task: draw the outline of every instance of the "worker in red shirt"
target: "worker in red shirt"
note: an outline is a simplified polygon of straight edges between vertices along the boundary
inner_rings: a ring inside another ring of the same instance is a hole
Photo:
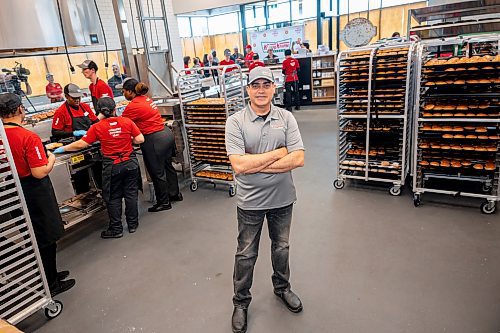
[[[52,134],[51,141],[56,142],[62,139],[71,137],[80,138],[85,135],[87,131],[98,119],[88,104],[80,102],[83,94],[80,88],[74,84],[69,84],[64,87],[64,93],[67,101],[61,105],[55,112],[52,122]],[[72,175],[73,184],[76,194],[87,193],[90,189],[90,178],[88,170],[80,170]],[[101,163],[95,160],[92,168],[95,181],[99,188],[102,182],[100,177],[101,171]]]
[[[299,61],[292,57],[292,51],[289,49],[285,51],[285,59],[282,65],[282,72],[285,77],[285,105],[287,110],[290,111],[292,110],[292,89],[295,103],[295,109],[298,110],[300,109],[300,96],[298,86],[298,73],[300,69]]]
[[[104,117],[99,123],[94,124],[83,138],[66,146],[56,149],[53,153],[60,153],[81,150],[98,141],[100,142],[103,158],[102,178],[103,182],[103,198],[106,204],[110,221],[107,229],[100,234],[103,239],[123,237],[122,212],[122,200],[125,199],[125,215],[129,233],[134,233],[138,227],[138,196],[140,176],[139,169],[139,164],[131,143],[140,144],[144,142],[144,137],[137,126],[130,119],[116,116],[116,105],[113,99],[109,97],[103,97],[98,100],[97,108]]]
[[[250,65],[249,70],[250,73],[254,68],[259,67],[265,67],[265,63],[259,60],[259,54],[254,52],[253,61]]]
[[[149,90],[147,85],[132,78],[127,78],[121,87],[125,98],[130,101],[122,113],[122,117],[130,118],[137,125],[144,136],[145,140],[141,145],[141,149],[146,168],[152,180],[156,198],[156,204],[147,209],[150,212],[156,212],[171,209],[171,201],[182,201],[183,197],[179,190],[177,174],[172,164],[172,157],[175,153],[175,145],[174,136],[171,130],[165,126],[163,121],[153,100],[146,95]]]
[[[50,153],[46,154],[40,138],[34,133],[21,126],[25,116],[25,110],[20,98],[12,93],[1,93],[0,98],[0,116],[4,126],[7,139],[21,185],[28,211],[30,217],[46,278],[52,297],[70,289],[76,284],[74,279],[64,280],[69,275],[69,271],[57,272],[56,252],[57,246],[57,241],[64,234],[64,228],[57,201],[51,181],[48,175],[52,171],[55,161],[55,156]],[[15,210],[10,213],[14,216]],[[5,183],[7,187],[13,188]]]
[[[95,123],[99,120],[89,106],[81,101],[83,94],[80,88],[74,84],[69,84],[64,87],[64,94],[66,98],[66,102],[63,104],[55,111],[52,123],[52,141],[57,141],[63,138],[73,137],[82,137],[94,122]]]
[[[246,55],[244,61],[245,59],[245,65],[248,69],[250,66],[250,65],[253,61],[254,52],[252,50],[252,46],[249,44],[248,44],[245,49],[246,51]]]
[[[220,61],[219,65],[222,66],[234,65],[235,63],[236,62],[231,59],[231,51],[228,49],[227,48],[224,52],[224,54],[225,58],[221,61]],[[226,68],[226,71],[224,72],[228,73],[235,69],[236,69],[236,67],[232,67],[230,68]]]
[[[63,89],[59,83],[54,82],[54,77],[52,73],[47,73],[46,76],[47,81],[49,82],[46,86],[46,95],[50,100],[51,103],[59,102],[64,100]]]
[[[114,98],[114,96],[111,87],[104,81],[98,78],[97,75],[98,67],[96,63],[91,60],[85,60],[82,64],[76,65],[82,69],[82,73],[84,77],[90,80],[89,90],[91,94],[94,110],[97,110],[97,101],[102,97],[109,97]]]

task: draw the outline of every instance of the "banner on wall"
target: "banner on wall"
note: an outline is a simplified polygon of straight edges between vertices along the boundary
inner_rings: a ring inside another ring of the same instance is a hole
[[[268,49],[272,48],[274,53],[281,59],[283,59],[285,50],[292,49],[292,44],[299,38],[304,39],[304,26],[292,26],[294,27],[289,27],[274,29],[251,33],[250,38],[250,42],[254,52],[258,53],[261,60],[264,60],[267,55]]]

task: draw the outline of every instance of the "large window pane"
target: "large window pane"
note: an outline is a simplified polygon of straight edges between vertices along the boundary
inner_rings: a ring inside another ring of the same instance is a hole
[[[280,0],[276,1],[268,1],[268,21],[270,24],[275,23],[290,21],[290,2],[287,0]]]
[[[186,17],[179,16],[177,18],[179,30],[179,36],[182,37],[191,37],[191,31],[189,19],[190,18]]]
[[[208,24],[209,34],[212,35],[237,32],[239,31],[239,13],[229,13],[227,14],[213,16],[208,18]]]
[[[350,13],[353,13],[365,11],[368,9],[368,5],[367,1],[363,1],[351,0],[349,2],[349,9],[348,7],[348,1],[340,1],[340,10],[341,14],[347,14],[348,8]],[[419,2],[422,0],[382,0],[382,2],[379,0],[370,0],[370,10],[379,9],[382,4],[382,8],[387,7],[400,5],[417,2]],[[334,9],[336,5],[334,2]]]
[[[192,32],[193,36],[203,36],[208,35],[208,31],[207,18],[203,17],[191,17],[191,24]]]
[[[264,26],[266,23],[264,12],[264,2],[256,4],[250,5],[245,6],[245,14],[246,26],[249,27]]]
[[[317,13],[317,1],[315,0],[292,0],[292,20],[300,20],[305,19],[312,18],[316,17]]]

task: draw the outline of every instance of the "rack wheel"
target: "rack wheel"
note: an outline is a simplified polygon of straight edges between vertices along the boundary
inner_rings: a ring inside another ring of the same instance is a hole
[[[413,200],[414,204],[415,207],[419,207],[421,204],[421,198],[420,194],[414,194]]]
[[[389,193],[393,196],[399,196],[401,193],[401,187],[399,186],[394,186],[390,188]]]
[[[338,179],[333,182],[333,184],[334,188],[339,189],[343,189],[345,185],[345,181]]]
[[[197,190],[198,189],[198,185],[197,182],[193,181],[192,183],[191,181],[190,188],[192,192],[193,192]]]
[[[229,195],[230,197],[234,197],[236,194],[236,190],[235,186],[230,186],[229,189]]]
[[[492,186],[487,185],[483,184],[482,188],[483,192],[485,192],[486,193],[491,191],[492,190]]]
[[[483,202],[480,207],[482,213],[485,214],[491,214],[495,213],[496,209],[496,205],[495,202],[487,201],[485,202]]]
[[[63,303],[57,300],[53,300],[45,309],[45,316],[50,320],[55,318],[58,316],[59,316],[63,309]]]

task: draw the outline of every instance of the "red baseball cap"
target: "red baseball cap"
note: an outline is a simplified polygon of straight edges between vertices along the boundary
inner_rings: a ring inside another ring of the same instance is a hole
[[[249,43],[246,47],[247,50],[249,48],[252,49],[252,47]]]

